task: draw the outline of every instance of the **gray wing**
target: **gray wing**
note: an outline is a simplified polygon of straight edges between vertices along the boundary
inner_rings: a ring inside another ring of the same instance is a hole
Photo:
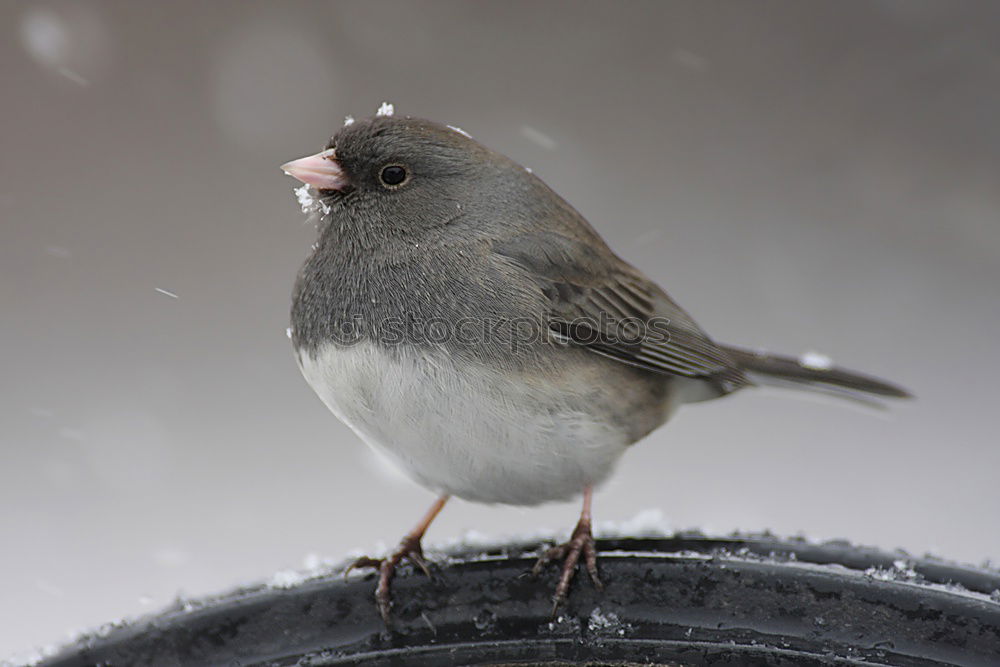
[[[591,238],[585,243],[554,232],[537,232],[496,242],[492,251],[528,272],[548,300],[547,327],[558,338],[626,364],[661,374],[703,379],[717,386],[723,394],[750,383],[739,367],[662,289],[615,255],[598,239]]]

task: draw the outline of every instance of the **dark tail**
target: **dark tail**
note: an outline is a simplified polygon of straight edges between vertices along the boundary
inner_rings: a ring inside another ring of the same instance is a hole
[[[742,368],[752,381],[764,385],[771,385],[811,390],[869,403],[879,404],[875,397],[910,398],[911,394],[901,387],[874,377],[832,365],[827,359],[819,355],[806,355],[796,358],[728,346],[722,347],[741,369]]]

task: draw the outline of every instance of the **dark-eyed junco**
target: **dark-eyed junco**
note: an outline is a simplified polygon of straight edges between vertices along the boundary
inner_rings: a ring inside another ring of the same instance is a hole
[[[718,398],[757,383],[774,382],[855,396],[906,397],[904,389],[833,365],[817,354],[799,359],[755,352],[716,343],[663,290],[612,252],[586,220],[528,169],[483,146],[458,129],[421,119],[394,116],[385,104],[377,117],[346,124],[320,153],[284,164],[283,171],[312,187],[299,198],[312,201],[320,236],[297,278],[291,315],[291,334],[301,372],[326,405],[370,445],[388,455],[417,482],[441,496],[388,559],[360,559],[356,565],[380,569],[376,598],[381,615],[389,621],[391,579],[397,564],[406,557],[425,569],[420,538],[450,495],[485,503],[531,505],[583,495],[583,511],[569,541],[544,553],[535,569],[552,560],[564,561],[554,604],[564,601],[580,557],[595,585],[600,586],[591,527],[591,490],[607,478],[626,449],[666,421],[680,404]]]

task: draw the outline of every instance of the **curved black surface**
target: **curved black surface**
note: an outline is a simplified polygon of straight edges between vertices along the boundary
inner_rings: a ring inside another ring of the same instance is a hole
[[[394,626],[386,630],[374,607],[372,576],[344,579],[334,573],[289,589],[247,588],[188,609],[174,609],[83,640],[43,663],[48,667],[112,666],[385,665],[560,664],[779,665],[1000,665],[1000,591],[1000,573],[831,542],[819,545],[767,536],[719,538],[683,534],[668,538],[599,539],[600,567],[607,590],[598,594],[584,575],[577,577],[568,603],[554,622],[550,618],[555,569],[535,580],[528,576],[537,543],[450,552],[437,558],[433,580],[404,567],[395,583]]]

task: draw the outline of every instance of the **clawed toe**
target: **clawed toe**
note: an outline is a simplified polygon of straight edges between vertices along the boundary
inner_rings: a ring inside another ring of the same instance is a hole
[[[569,541],[563,544],[547,549],[539,558],[532,570],[532,574],[537,576],[548,563],[562,561],[562,570],[554,593],[552,614],[555,615],[559,607],[566,601],[572,580],[575,575],[577,566],[582,556],[585,567],[596,590],[604,590],[598,573],[595,541],[592,534],[589,518],[584,521],[583,517],[576,527]]]
[[[376,602],[379,612],[386,624],[390,624],[390,613],[392,605],[391,592],[391,582],[395,575],[396,566],[405,558],[430,578],[431,573],[427,563],[423,556],[422,547],[419,538],[407,535],[401,542],[397,549],[385,558],[360,557],[347,567],[344,574],[345,578],[352,570],[370,568],[377,570],[379,577],[375,593]]]
[[[390,613],[392,604],[391,595],[391,584],[397,565],[405,558],[430,578],[431,573],[422,551],[421,540],[428,527],[447,502],[449,496],[443,495],[437,499],[423,518],[401,541],[398,547],[387,558],[360,557],[346,568],[344,573],[345,579],[352,570],[364,568],[372,568],[378,571],[378,582],[375,593],[377,608],[387,626],[391,626]]]
[[[345,569],[343,574],[345,581],[353,570],[371,568],[378,570],[385,559],[378,558],[374,558],[366,556],[362,556],[354,561],[345,568]]]

